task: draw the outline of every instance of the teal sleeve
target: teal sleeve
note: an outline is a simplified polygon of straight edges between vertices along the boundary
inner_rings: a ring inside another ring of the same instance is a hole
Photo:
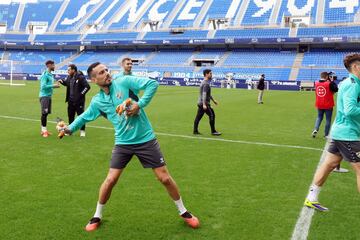
[[[92,101],[89,106],[84,113],[83,113],[74,120],[75,121],[68,126],[69,130],[73,133],[80,129],[82,126],[88,122],[96,120],[100,115],[100,111],[97,107],[95,103]]]
[[[47,78],[49,78],[45,75],[43,75],[40,80],[41,81],[40,85],[41,83],[40,87],[41,85],[41,89],[46,90],[44,89],[49,89],[53,88],[53,84],[51,80],[51,84],[47,84]]]
[[[148,105],[155,94],[159,85],[157,81],[149,78],[130,76],[126,76],[124,80],[125,81],[125,85],[131,90],[136,91],[144,90],[144,92],[141,98],[139,99],[138,104],[140,108],[144,108]]]
[[[356,85],[349,85],[347,91],[344,92],[343,102],[344,106],[344,112],[345,116],[353,117],[358,116],[360,116],[360,107],[358,107],[358,102],[357,102],[359,95],[359,87]]]

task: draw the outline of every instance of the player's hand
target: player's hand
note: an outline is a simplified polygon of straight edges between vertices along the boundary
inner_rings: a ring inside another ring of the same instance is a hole
[[[130,109],[126,110],[126,114],[129,116],[133,116],[139,113],[140,108],[137,102],[133,102],[131,106],[130,105]]]
[[[206,111],[207,109],[207,108],[206,104],[203,104],[203,110]]]
[[[127,99],[121,104],[116,107],[116,113],[120,115],[123,114],[124,110],[125,112],[127,108],[130,108],[128,107],[132,104],[132,100],[129,98]]]
[[[64,121],[59,121],[61,122],[58,122],[56,126],[56,130],[58,131],[58,136],[60,139],[64,137],[66,133],[67,134],[71,134],[71,132],[67,127],[67,126]]]
[[[60,88],[60,84],[61,83],[57,82],[53,85],[53,88]]]

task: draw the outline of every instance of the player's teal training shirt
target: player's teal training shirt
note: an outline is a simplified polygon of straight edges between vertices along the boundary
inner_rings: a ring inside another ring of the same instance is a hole
[[[70,124],[69,129],[74,132],[82,127],[86,123],[95,120],[101,115],[108,119],[113,124],[115,131],[115,144],[120,145],[138,144],[147,142],[154,139],[155,137],[152,127],[147,117],[143,108],[148,105],[155,93],[158,87],[157,81],[147,78],[143,78],[128,75],[124,76],[118,76],[112,80],[112,84],[108,87],[110,91],[108,95],[102,90],[92,98],[90,105],[83,114],[76,118],[74,122]],[[116,107],[129,97],[129,90],[136,92],[144,90],[143,96],[139,99],[138,104],[140,108],[139,115],[132,116],[126,118],[123,113],[120,117],[116,112]]]
[[[40,90],[39,97],[51,97],[53,93],[53,85],[55,80],[53,74],[47,71],[46,71],[41,75],[40,80]]]
[[[113,76],[114,79],[125,76],[135,76],[131,71],[130,74],[126,74],[124,73],[126,72],[122,71],[118,73]],[[138,95],[140,93],[138,91],[134,91],[133,90],[134,94]]]
[[[339,90],[337,98],[337,106],[336,117],[331,129],[331,138],[335,140],[352,141],[360,141],[360,81],[354,74],[349,74],[349,77],[340,84]]]

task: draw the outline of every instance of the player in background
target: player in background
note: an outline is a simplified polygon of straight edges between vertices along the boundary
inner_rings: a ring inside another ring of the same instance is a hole
[[[133,67],[132,59],[128,57],[126,57],[122,59],[121,63],[122,71],[114,76],[114,78],[120,77],[128,75],[133,76],[135,76],[132,71],[132,65]],[[137,101],[139,100],[138,96],[139,92],[133,92],[133,91],[129,89],[129,97],[135,101]]]
[[[304,205],[321,211],[325,211],[329,210],[318,202],[318,195],[327,178],[333,169],[340,164],[343,159],[349,162],[355,171],[357,178],[357,185],[359,193],[360,191],[360,107],[359,103],[360,99],[360,54],[349,54],[344,59],[344,66],[349,71],[349,75],[347,79],[343,81],[339,89],[337,100],[337,110],[335,120],[331,128],[329,144],[324,162],[322,164],[316,172],[314,179],[304,203]]]
[[[48,60],[45,64],[47,69],[43,73],[40,78],[40,90],[39,94],[41,109],[41,135],[44,137],[48,137],[50,134],[47,129],[47,117],[51,112],[51,107],[52,99],[51,99],[53,92],[53,88],[59,88],[60,86],[58,82],[55,83],[55,81],[54,77],[52,73],[55,69],[55,65],[54,61],[50,60]]]
[[[258,104],[263,104],[263,95],[265,87],[265,74],[261,74],[261,76],[258,83],[257,88],[259,90],[258,97]]]
[[[72,134],[84,124],[103,116],[111,122],[115,129],[115,146],[112,152],[112,157],[110,163],[110,169],[106,178],[100,188],[98,201],[95,213],[86,226],[86,231],[92,231],[98,228],[101,222],[103,209],[110,197],[112,190],[128,163],[134,155],[138,157],[144,168],[152,168],[157,178],[164,186],[173,200],[182,218],[190,227],[195,228],[199,227],[199,220],[185,208],[176,183],[171,176],[168,170],[163,156],[151,125],[145,113],[144,109],[150,102],[158,87],[158,83],[154,80],[147,78],[134,77],[129,75],[125,76],[119,76],[112,80],[110,75],[106,66],[98,62],[90,65],[88,69],[88,75],[94,83],[100,87],[100,92],[92,98],[90,105],[84,113],[76,118],[74,122],[64,129],[65,133]],[[117,114],[116,110],[119,105],[123,104],[124,100],[129,99],[129,90],[136,92],[144,89],[144,93],[138,102],[133,101],[131,108],[126,111],[127,116]]]
[[[212,100],[216,106],[219,103],[212,97],[211,92],[210,82],[212,79],[212,72],[210,69],[206,69],[203,71],[204,79],[200,86],[200,92],[197,105],[198,109],[196,117],[194,122],[193,133],[193,134],[197,135],[201,133],[198,130],[198,126],[200,121],[205,113],[209,116],[209,121],[211,129],[211,134],[215,136],[220,136],[221,134],[220,132],[216,131],[215,126],[215,113],[212,107],[211,108],[210,100]]]

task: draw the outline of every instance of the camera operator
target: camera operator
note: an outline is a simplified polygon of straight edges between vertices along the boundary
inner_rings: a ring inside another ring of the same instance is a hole
[[[315,138],[320,126],[323,119],[324,114],[326,115],[326,119],[325,132],[324,136],[327,137],[329,133],[330,128],[333,109],[334,105],[335,105],[334,100],[334,94],[339,90],[335,82],[335,78],[333,72],[327,73],[329,72],[322,72],[320,76],[322,78],[315,83],[315,87],[316,99],[315,105],[318,111],[318,115],[316,120],[314,129],[312,133],[312,137]]]

